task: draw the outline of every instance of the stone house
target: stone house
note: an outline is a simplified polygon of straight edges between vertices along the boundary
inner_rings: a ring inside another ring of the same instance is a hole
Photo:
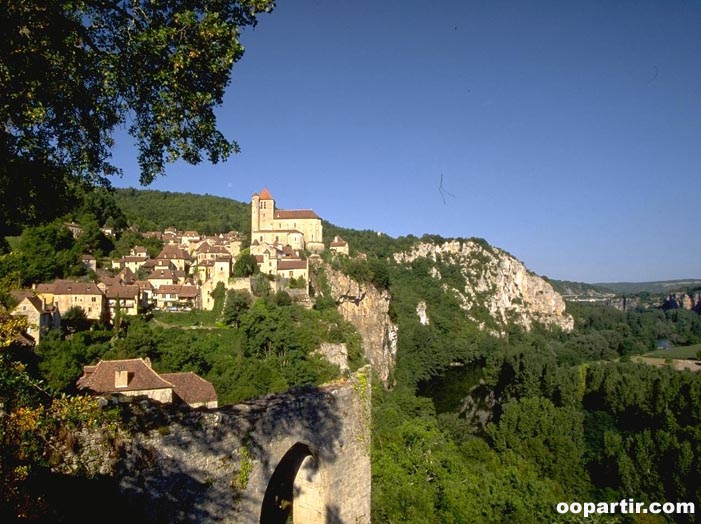
[[[173,285],[163,285],[156,289],[153,295],[156,307],[163,309],[170,308],[182,308],[186,307],[193,308],[201,308],[200,291],[196,286],[175,284]]]
[[[175,274],[172,270],[166,268],[164,269],[154,269],[148,277],[147,279],[155,289],[165,285],[171,285],[176,284],[178,280]]]
[[[107,311],[106,299],[104,294],[100,288],[95,284],[90,282],[79,282],[68,280],[56,280],[55,282],[38,284],[35,291],[38,296],[47,304],[56,306],[61,313],[65,315],[67,311],[73,307],[80,307],[85,313],[87,318],[91,320],[102,320]]]
[[[101,360],[96,365],[84,366],[83,374],[77,381],[78,390],[119,402],[127,401],[135,397],[146,397],[162,403],[182,402],[192,407],[216,408],[218,404],[217,396],[212,384],[193,373],[171,373],[160,375],[152,367],[149,358],[118,360]]]
[[[188,272],[192,260],[188,252],[182,248],[176,245],[165,245],[162,250],[156,258],[158,260],[167,260],[171,262],[177,270]]]
[[[338,254],[349,255],[349,247],[347,242],[338,235],[334,237],[334,240],[330,244],[330,250]]]
[[[138,314],[140,308],[146,306],[139,287],[139,285],[123,285],[111,286],[105,289],[105,295],[110,314],[110,318],[114,319],[116,314],[117,304],[119,304],[120,314],[133,316]]]
[[[63,225],[70,231],[74,238],[78,238],[82,233],[83,232],[82,227],[78,224],[74,222],[67,222]]]
[[[11,315],[16,316],[26,316],[28,325],[26,333],[37,346],[40,343],[41,339],[49,330],[56,329],[60,329],[61,325],[60,313],[56,306],[46,304],[43,299],[30,292],[21,292],[17,294],[13,294],[19,301],[16,307],[11,311]]]
[[[146,247],[142,246],[134,246],[134,247],[130,249],[130,255],[133,256],[143,257],[148,258],[148,252]]]
[[[133,273],[137,273],[139,269],[143,267],[144,264],[150,259],[146,256],[137,255],[133,256],[129,255],[131,256],[126,256],[119,259],[116,265],[117,268],[122,269],[126,268],[133,272]],[[112,267],[115,267],[114,263]]]

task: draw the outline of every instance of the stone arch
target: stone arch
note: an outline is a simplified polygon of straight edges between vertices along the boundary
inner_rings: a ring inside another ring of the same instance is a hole
[[[307,444],[297,442],[284,455],[273,472],[264,496],[261,511],[260,524],[323,524],[325,507],[319,477],[319,463],[316,455]]]

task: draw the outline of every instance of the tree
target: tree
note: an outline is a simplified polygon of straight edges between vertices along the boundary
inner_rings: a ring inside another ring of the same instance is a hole
[[[61,316],[61,322],[63,326],[68,333],[74,333],[79,331],[83,331],[89,328],[90,323],[84,310],[79,306],[73,306]]]
[[[253,300],[251,296],[248,292],[239,290],[228,290],[226,296],[226,300],[222,315],[222,321],[237,328],[239,327],[241,317],[250,307]]]
[[[0,209],[0,239],[19,230],[22,225],[41,222],[65,211],[71,197],[86,188],[109,186],[108,176],[120,173],[109,161],[115,128],[126,125],[137,146],[141,183],[145,186],[164,173],[166,163],[181,159],[194,165],[205,157],[214,164],[240,149],[237,143],[226,139],[218,129],[214,109],[221,104],[233,65],[245,52],[239,40],[240,29],[257,24],[257,14],[273,9],[275,0],[90,0],[42,2],[0,1],[2,39],[0,45],[0,198],[14,204]]]
[[[84,270],[78,259],[79,249],[75,249],[75,242],[69,230],[62,224],[57,221],[43,226],[32,227],[25,229],[19,241],[18,254],[12,253],[10,257],[19,256],[19,270],[23,284],[27,285],[31,283],[44,282],[59,277],[65,277],[72,274],[80,274]]]
[[[234,265],[232,272],[235,277],[247,277],[259,272],[257,261],[255,256],[250,254],[248,250],[244,248],[239,254]]]

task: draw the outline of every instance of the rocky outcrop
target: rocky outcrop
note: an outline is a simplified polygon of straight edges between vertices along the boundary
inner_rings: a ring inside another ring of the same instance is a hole
[[[321,355],[332,364],[337,365],[342,373],[349,370],[347,345],[344,343],[336,343],[322,342],[319,348],[314,353]]]
[[[395,253],[394,258],[397,263],[410,263],[419,258],[425,258],[435,263],[431,268],[430,274],[438,281],[442,281],[440,264],[459,265],[465,284],[462,290],[443,282],[444,289],[454,292],[468,316],[486,328],[498,332],[509,323],[514,323],[528,330],[537,322],[557,326],[568,331],[573,328],[573,319],[566,311],[566,305],[561,295],[554,290],[551,284],[542,278],[527,270],[523,263],[502,250],[490,246],[482,239],[448,241],[441,244],[423,242],[415,245],[410,252]],[[490,319],[485,319],[476,312],[487,308]]]
[[[380,291],[372,285],[367,283],[360,283],[339,271],[333,269],[327,263],[316,268],[325,274],[332,298],[337,302],[339,311],[345,319],[355,326],[362,338],[365,357],[384,385],[388,387],[391,372],[394,367],[397,349],[397,327],[391,320],[389,316],[390,294],[386,291]],[[313,282],[317,290],[321,288],[318,283]]]
[[[667,295],[662,306],[665,309],[683,309],[692,310],[697,312],[701,312],[701,291],[694,291],[686,293],[682,292],[672,293]]]

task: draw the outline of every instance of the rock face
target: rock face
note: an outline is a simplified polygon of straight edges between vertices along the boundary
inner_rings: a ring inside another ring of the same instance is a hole
[[[685,293],[681,292],[668,294],[662,306],[665,309],[683,309],[692,310],[697,312],[701,312],[701,291],[695,291],[693,292]]]
[[[429,325],[430,321],[427,315],[427,305],[425,301],[422,301],[417,304],[416,310],[419,321],[422,325]]]
[[[384,385],[388,386],[389,377],[394,366],[397,349],[397,327],[391,320],[389,316],[390,294],[386,291],[380,291],[370,284],[359,283],[341,272],[335,270],[328,265],[323,265],[323,271],[326,276],[330,289],[332,297],[338,304],[338,309],[344,318],[355,326],[362,338],[365,357]]]
[[[557,326],[568,331],[574,327],[573,318],[567,314],[565,301],[547,281],[527,270],[524,264],[502,250],[490,246],[484,241],[472,239],[449,241],[441,244],[421,243],[414,246],[410,252],[394,253],[395,262],[410,263],[419,258],[425,258],[435,263],[458,265],[465,282],[464,288],[458,289],[443,282],[444,289],[451,291],[456,295],[467,315],[487,328],[497,331],[511,321],[529,331],[534,322]],[[491,318],[489,324],[476,316],[476,308],[485,308]],[[438,282],[442,281],[440,266],[433,265],[430,273]]]
[[[317,352],[329,361],[330,363],[338,366],[341,372],[349,371],[348,358],[348,353],[346,343],[334,343],[322,342]]]

